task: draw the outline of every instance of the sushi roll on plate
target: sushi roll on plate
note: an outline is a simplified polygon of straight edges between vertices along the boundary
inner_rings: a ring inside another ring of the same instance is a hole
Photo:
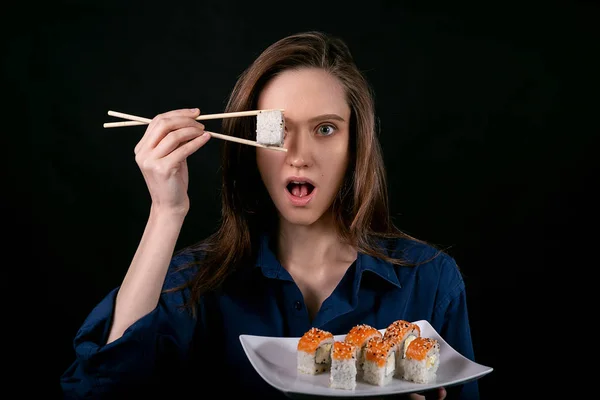
[[[355,345],[341,341],[335,341],[332,348],[331,357],[330,380],[329,378],[330,387],[334,388],[352,390],[356,389],[356,375],[357,371],[356,366],[357,358],[357,348]]]
[[[384,338],[395,342],[397,346],[396,357],[396,369],[395,375],[400,378],[402,378],[404,374],[404,361],[408,345],[416,338],[421,336],[421,331],[419,325],[403,320],[397,320],[390,324],[387,328],[384,334]]]
[[[302,373],[313,375],[319,374],[329,370],[331,362],[331,350],[334,340],[333,334],[329,332],[313,327],[300,338],[297,345],[297,370]]]
[[[440,361],[440,346],[438,341],[432,338],[418,337],[409,344],[406,352],[406,356],[404,360],[404,379],[410,381],[417,383],[430,383],[435,381]]]
[[[379,386],[384,386],[391,382],[394,375],[396,358],[395,354],[397,347],[395,342],[381,338],[374,338],[368,342],[365,348],[363,370],[363,380],[368,383]]]
[[[371,325],[361,324],[353,327],[347,334],[344,340],[346,342],[355,345],[357,348],[357,373],[359,377],[362,375],[362,367],[364,359],[364,351],[369,341],[374,338],[382,338],[382,333]]]

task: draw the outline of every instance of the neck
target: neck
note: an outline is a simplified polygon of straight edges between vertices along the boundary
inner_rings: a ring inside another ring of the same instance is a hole
[[[304,269],[320,269],[336,261],[347,261],[352,262],[356,257],[356,252],[354,248],[341,240],[336,229],[331,216],[324,217],[311,226],[304,226],[292,224],[282,220],[279,224],[278,242],[277,250],[281,263],[285,267],[302,265]]]

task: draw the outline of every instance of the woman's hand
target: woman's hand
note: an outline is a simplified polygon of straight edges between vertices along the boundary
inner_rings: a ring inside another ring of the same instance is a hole
[[[134,149],[136,161],[143,175],[151,197],[153,211],[159,212],[175,213],[179,215],[186,215],[189,209],[188,184],[188,176],[187,157],[194,153],[211,138],[210,134],[204,132],[204,125],[194,119],[201,113],[198,109],[180,109],[157,115],[149,124],[144,135]]]
[[[417,393],[413,393],[408,395],[408,399],[413,400],[444,400],[447,394],[445,388],[441,387],[440,388],[429,390],[425,392]]]
[[[422,392],[407,394],[409,395],[397,395],[385,397],[374,397],[370,399],[377,400],[393,399],[396,400],[442,400],[446,398],[447,394],[446,390],[442,387],[430,390]]]

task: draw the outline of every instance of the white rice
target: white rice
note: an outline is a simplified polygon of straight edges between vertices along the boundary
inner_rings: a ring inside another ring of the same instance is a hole
[[[280,147],[283,146],[284,136],[284,130],[285,128],[283,114],[280,110],[271,110],[267,111],[262,111],[257,114],[256,124],[257,143],[270,146],[276,146]]]
[[[356,358],[339,360],[332,359],[329,382],[331,388],[335,388],[353,390],[356,388],[356,376],[357,372],[356,363]]]

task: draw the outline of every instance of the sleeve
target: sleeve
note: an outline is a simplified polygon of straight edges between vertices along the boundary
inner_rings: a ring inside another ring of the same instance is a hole
[[[156,372],[161,369],[165,369],[165,363],[170,363],[169,368],[176,368],[179,362],[184,361],[195,333],[197,322],[188,311],[181,308],[186,293],[180,291],[162,294],[156,308],[129,327],[120,338],[106,345],[113,314],[118,288],[115,288],[91,311],[76,334],[73,343],[75,354],[75,360],[59,379],[64,399],[87,399],[120,398],[120,394],[130,391],[135,393],[135,388],[146,386]],[[163,288],[172,287],[183,282],[186,276],[173,270],[184,261],[179,257],[172,262]]]
[[[450,346],[471,361],[475,361],[474,351],[472,341],[468,313],[466,291],[464,281],[458,267],[453,259],[448,257],[444,263],[441,273],[438,300],[433,313],[432,325]],[[479,392],[477,380],[465,384],[447,388],[447,400],[459,399],[464,400],[479,400]]]

